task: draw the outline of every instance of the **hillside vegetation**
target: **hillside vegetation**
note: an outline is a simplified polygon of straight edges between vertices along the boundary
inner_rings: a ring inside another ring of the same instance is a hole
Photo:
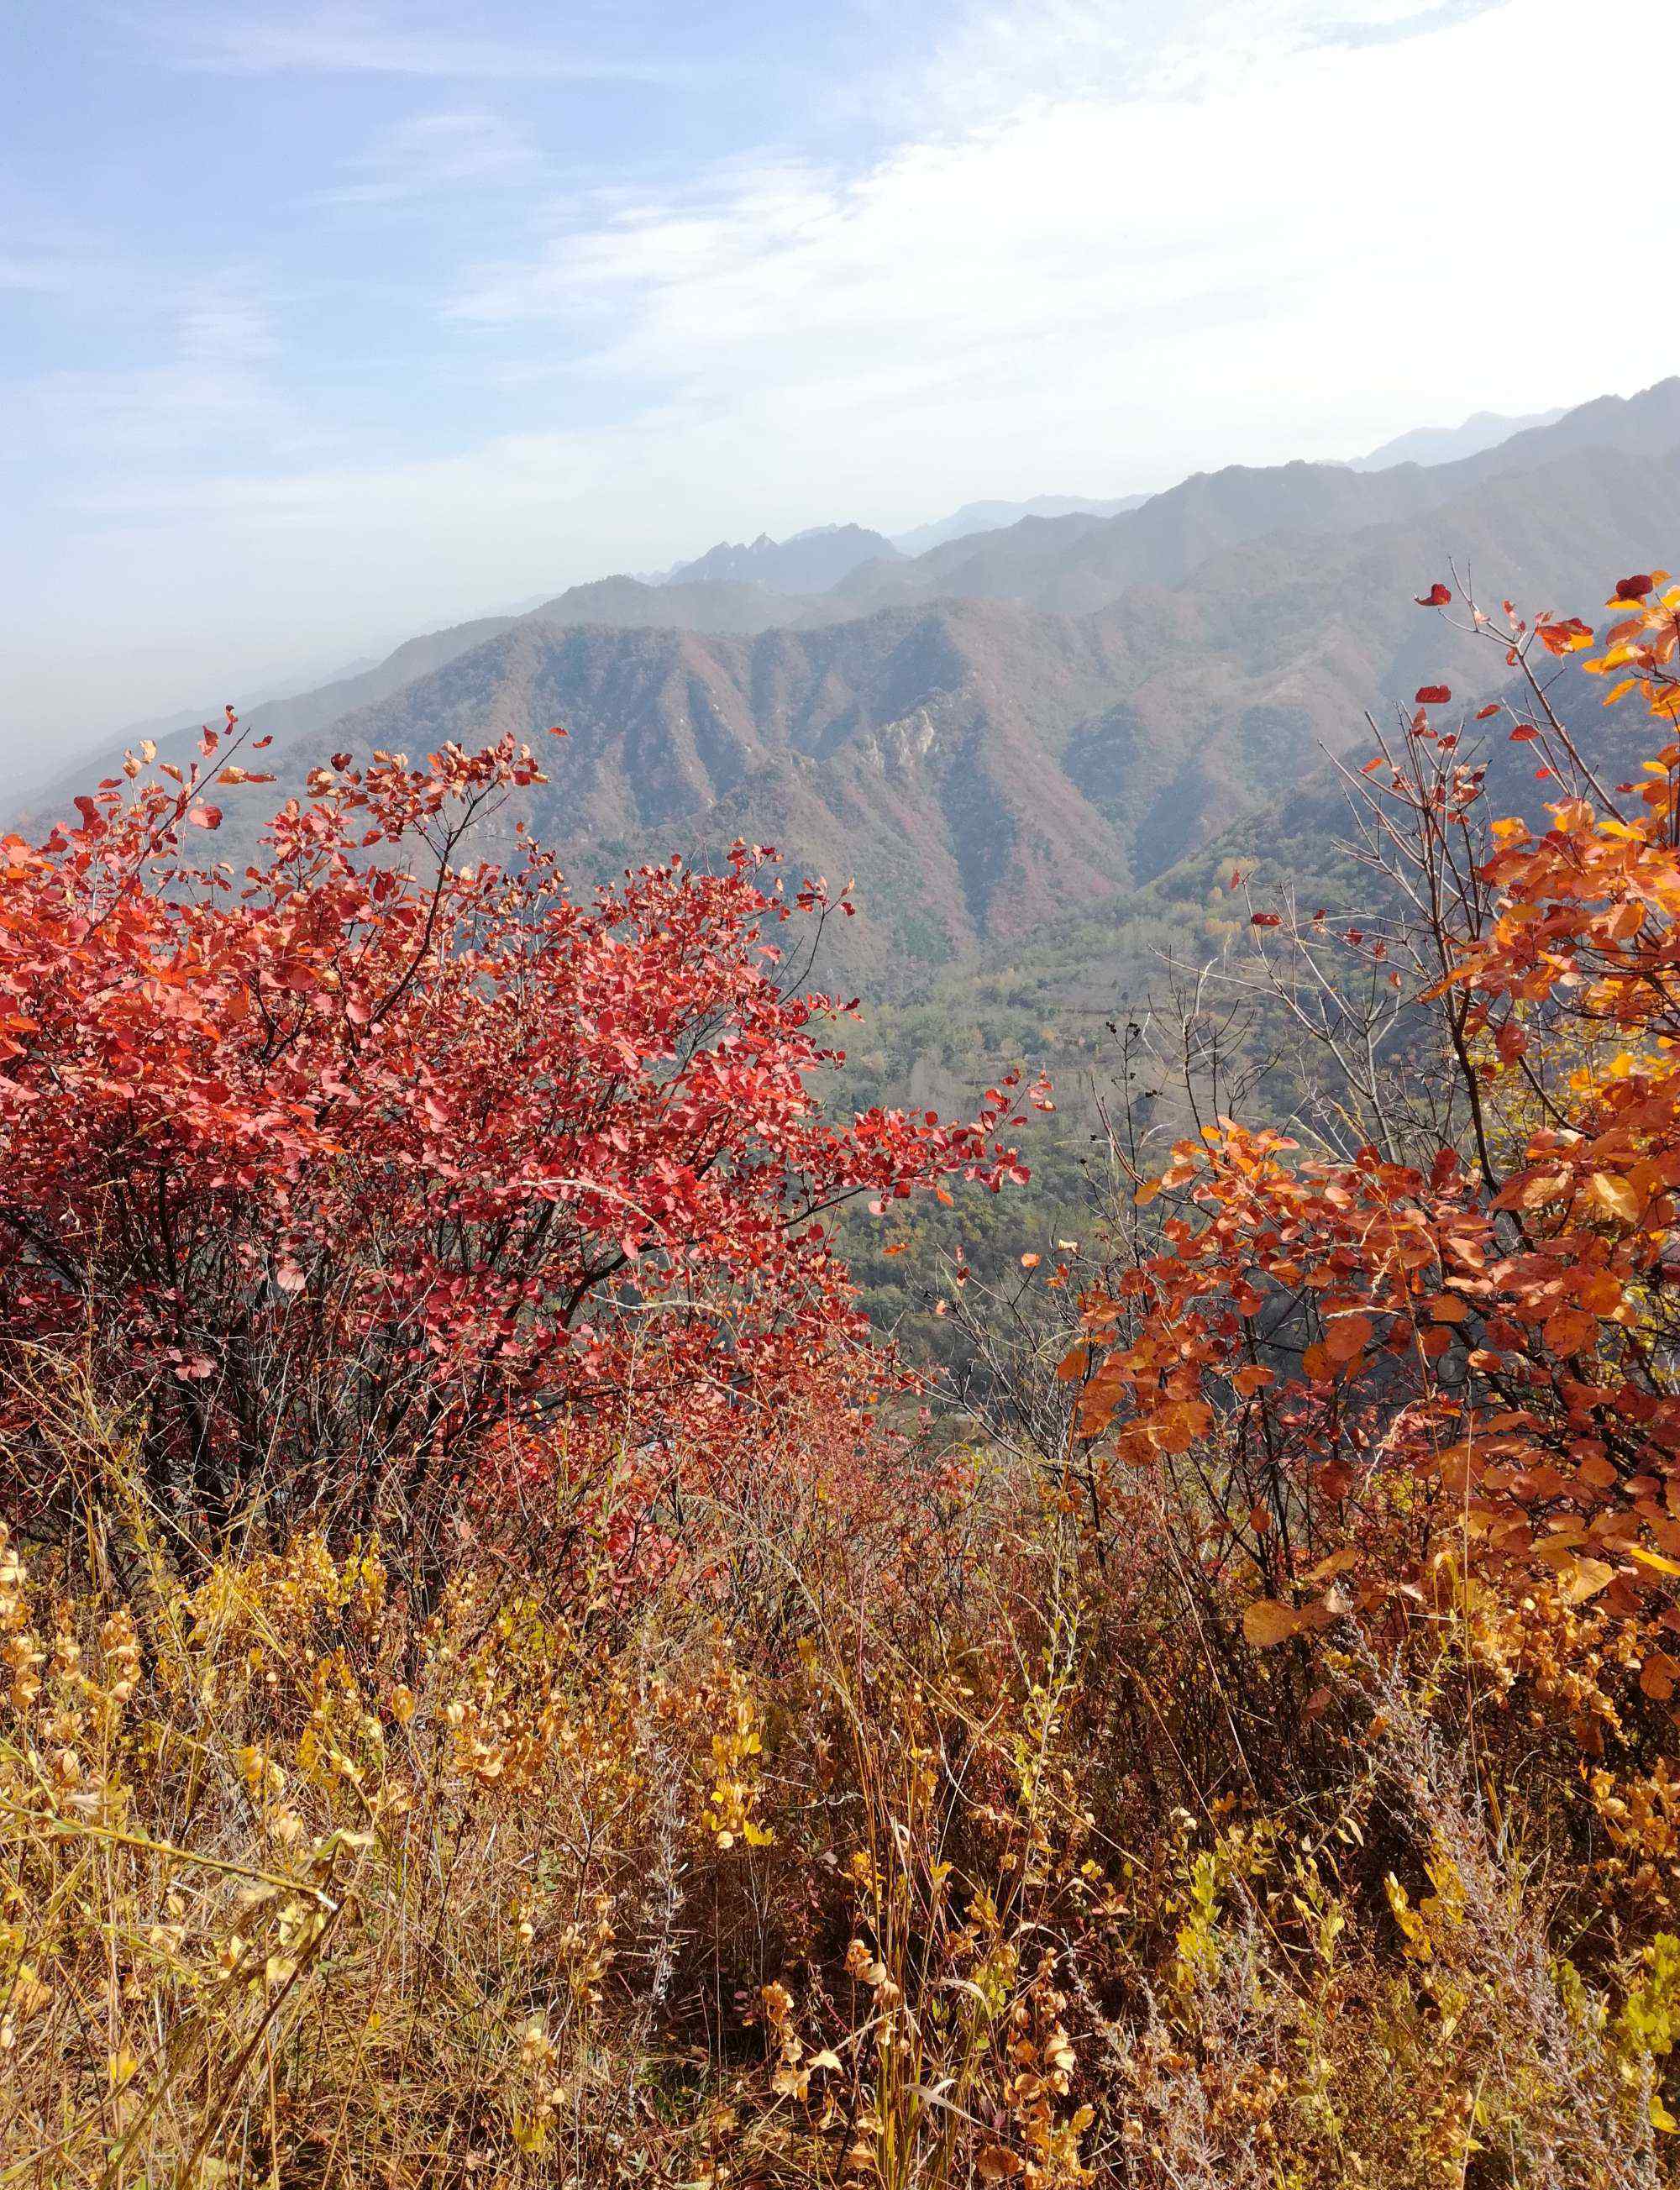
[[[1030,1144],[1060,1116],[1051,1086],[1000,1075],[965,1114],[831,1098],[849,1018],[806,975],[851,905],[745,843],[582,888],[533,831],[551,798],[645,795],[608,734],[618,639],[528,627],[520,674],[599,678],[589,720],[536,751],[492,707],[482,743],[322,759],[280,810],[266,742],[230,716],[187,763],[138,754],[51,832],[0,847],[0,2183],[63,2185],[1110,2185],[1140,2190],[1660,2185],[1680,2147],[1680,1394],[1673,1261],[1680,1177],[1680,585],[1647,568],[1615,581],[1603,613],[1520,615],[1419,565],[1363,657],[1427,663],[1393,729],[1343,732],[1340,782],[1365,918],[1208,868],[1246,1017],[1203,986],[1115,1028],[1122,1065],[1082,1180],[1089,1228],[1028,1242]],[[937,1287],[942,1366],[870,1327],[842,1245]],[[1136,644],[1130,615],[1059,633],[1036,734]],[[783,718],[831,752],[816,647],[856,648],[862,626],[774,644]],[[1161,611],[1188,681],[1227,678],[1206,589]],[[1266,825],[1320,843],[1316,783]],[[994,1245],[988,1271],[938,1243],[977,1223]],[[1036,611],[1000,627],[1045,661]]]

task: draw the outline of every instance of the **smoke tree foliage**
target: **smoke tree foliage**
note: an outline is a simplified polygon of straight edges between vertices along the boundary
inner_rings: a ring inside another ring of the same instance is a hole
[[[325,1512],[358,1529],[398,1521],[432,1542],[446,1514],[499,1470],[518,1481],[616,1467],[615,1495],[630,1516],[682,1467],[723,1467],[794,1395],[866,1408],[890,1366],[871,1347],[832,1239],[831,1211],[856,1194],[895,1199],[960,1175],[992,1188],[1024,1172],[996,1137],[1013,1097],[996,1088],[970,1124],[880,1109],[835,1125],[812,1086],[843,1054],[824,1042],[836,1002],[779,984],[777,933],[828,902],[820,884],[787,891],[771,852],[737,845],[723,873],[649,865],[581,903],[519,825],[511,865],[470,860],[497,807],[542,776],[531,751],[509,740],[474,754],[451,745],[418,767],[383,753],[360,769],[338,754],[273,820],[250,866],[194,857],[223,820],[212,791],[274,780],[233,758],[245,744],[231,714],[189,773],[140,752],[38,846],[9,835],[0,847],[0,1339],[15,1375],[43,1350],[88,1355],[102,1387],[134,1411],[142,1489],[187,1544],[212,1545],[257,1517],[278,1528]],[[8,1439],[39,1499],[67,1487],[31,1483],[28,1406],[16,1399]]]
[[[1151,1249],[1083,1300],[1081,1341],[1062,1362],[1085,1466],[1121,1482],[1134,1467],[1197,1470],[1205,1488],[1209,1569],[1247,1566],[1259,1579],[1244,1619],[1250,1643],[1271,1649],[1331,1627],[1349,1611],[1380,1625],[1441,1586],[1558,1585],[1567,1603],[1595,1606],[1639,1714],[1663,1739],[1680,1675],[1680,590],[1655,571],[1617,584],[1602,640],[1580,619],[1496,620],[1468,602],[1467,626],[1502,644],[1518,693],[1474,718],[1532,753],[1538,780],[1558,786],[1548,827],[1507,818],[1480,829],[1486,767],[1468,756],[1467,723],[1445,727],[1446,687],[1425,686],[1399,731],[1350,780],[1389,871],[1393,920],[1333,940],[1398,985],[1407,955],[1462,1089],[1461,1145],[1314,1158],[1282,1133],[1224,1120],[1177,1145],[1164,1176],[1138,1178],[1136,1200],[1166,1212]],[[1546,667],[1598,648],[1581,667],[1610,681],[1607,706],[1639,694],[1658,729],[1657,748],[1637,780],[1605,785],[1547,697]],[[1437,582],[1419,604],[1458,616],[1452,587]],[[1292,939],[1320,953],[1326,944],[1322,912]],[[1277,948],[1279,915],[1256,914],[1263,951]]]

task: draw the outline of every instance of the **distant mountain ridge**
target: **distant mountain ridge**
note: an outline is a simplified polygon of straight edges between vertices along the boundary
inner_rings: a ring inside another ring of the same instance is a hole
[[[789,595],[826,593],[860,564],[879,558],[893,559],[900,552],[884,535],[853,524],[815,527],[779,543],[763,533],[750,544],[720,543],[692,562],[677,566],[667,575],[666,583],[727,582],[758,584]]]
[[[1456,428],[1416,428],[1393,439],[1362,457],[1352,460],[1351,468],[1361,471],[1378,470],[1409,462],[1429,466],[1479,454],[1505,442],[1521,431],[1551,425],[1566,415],[1563,407],[1515,417],[1485,411],[1473,414]]]
[[[1101,518],[1117,515],[1138,507],[1149,497],[1144,493],[1109,499],[1041,495],[1024,502],[979,501],[968,502],[950,515],[894,536],[892,544],[905,556],[918,555],[953,539],[1008,527],[1030,517],[1047,519],[1071,515],[1087,515]]]

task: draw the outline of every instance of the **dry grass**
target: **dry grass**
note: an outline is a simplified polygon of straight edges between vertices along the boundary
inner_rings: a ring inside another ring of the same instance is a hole
[[[1096,1573],[1072,1518],[1007,1469],[930,1489],[915,1523],[814,1501],[699,1518],[691,1558],[632,1603],[575,1591],[563,1614],[500,1562],[464,1554],[441,1613],[417,1632],[373,1550],[301,1540],[182,1580],[133,1512],[104,1535],[0,1558],[0,2186],[831,2183],[1211,2186],[1651,2185],[1668,2178],[1663,2083],[1680,2020],[1680,1949],[1662,1926],[1666,1857],[1633,1870],[1594,1820],[1631,1792],[1608,1752],[1592,1778],[1536,1732],[1532,1637],[1456,1618],[1406,1676],[1348,1654],[1309,1669],[1336,1692],[1306,1718],[1280,1660],[1252,1663],[1238,1706],[1139,1524],[1132,1571]]]

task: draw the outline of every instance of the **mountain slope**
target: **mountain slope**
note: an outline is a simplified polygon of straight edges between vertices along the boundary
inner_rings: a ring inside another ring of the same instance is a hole
[[[796,601],[762,586],[705,582],[654,585],[627,576],[614,576],[575,587],[529,610],[483,618],[411,639],[366,671],[283,699],[240,706],[261,731],[283,742],[309,738],[359,709],[377,703],[502,633],[532,619],[619,628],[657,628],[751,634],[788,621],[818,625],[839,620],[849,612],[845,602],[824,595]],[[75,795],[120,764],[123,747],[150,735],[164,757],[180,764],[196,753],[201,722],[221,718],[219,701],[188,722],[133,726],[108,744],[38,774],[14,792],[14,811],[46,816],[67,810]]]
[[[1342,915],[1369,910],[1369,879],[1350,873],[1341,846],[1350,832],[1347,795],[1325,753],[1367,755],[1373,744],[1363,709],[1403,708],[1424,681],[1450,685],[1455,717],[1502,688],[1507,673],[1499,651],[1415,606],[1411,595],[1447,570],[1449,554],[1481,571],[1484,593],[1601,618],[1605,576],[1662,560],[1661,544],[1680,536],[1680,446],[1650,462],[1615,451],[1581,451],[1401,526],[1348,541],[1256,543],[1197,572],[1183,663],[1149,674],[1114,712],[1126,736],[1157,750],[1156,770],[1170,772],[1172,809],[1199,826],[1151,826],[1135,889],[1078,905],[1028,934],[1002,939],[877,1015],[865,1050],[872,1061],[866,1094],[904,1090],[912,1101],[944,1104],[1019,1060],[1047,1064],[1072,1091],[1087,1070],[1108,1021],[1171,986],[1168,956],[1198,964],[1238,933],[1241,919],[1223,885],[1234,865],[1251,879],[1260,902],[1285,888],[1320,897]],[[1651,725],[1638,710],[1603,712],[1603,685],[1545,657],[1543,670],[1584,744],[1617,781],[1650,749]],[[1291,787],[1257,798],[1264,768],[1238,776],[1241,726],[1266,705],[1295,724]],[[1491,740],[1487,810],[1540,814],[1548,787],[1535,781],[1530,747]],[[1168,752],[1153,738],[1151,723],[1191,718]],[[1222,710],[1218,693],[1237,656],[1246,680]],[[1118,605],[1136,615],[1149,597],[1143,589]]]
[[[685,629],[704,633],[752,633],[786,623],[821,623],[842,619],[847,604],[823,595],[797,599],[760,582],[715,579],[672,579],[656,585],[621,575],[577,586],[528,611],[526,619],[553,623],[600,625],[620,628]]]
[[[860,917],[847,927],[843,964],[897,985],[910,973],[1047,916],[1070,889],[1108,895],[1131,878],[1127,848],[1051,758],[1136,666],[1127,635],[1003,604],[942,603],[811,631],[775,630],[749,638],[578,627],[530,619],[396,697],[336,723],[331,742],[421,749],[451,736],[526,735],[558,721],[570,735],[542,755],[553,780],[519,809],[582,876],[677,849],[715,857],[738,835],[780,843],[797,867],[860,876]],[[286,757],[288,778],[319,756],[301,747]]]

